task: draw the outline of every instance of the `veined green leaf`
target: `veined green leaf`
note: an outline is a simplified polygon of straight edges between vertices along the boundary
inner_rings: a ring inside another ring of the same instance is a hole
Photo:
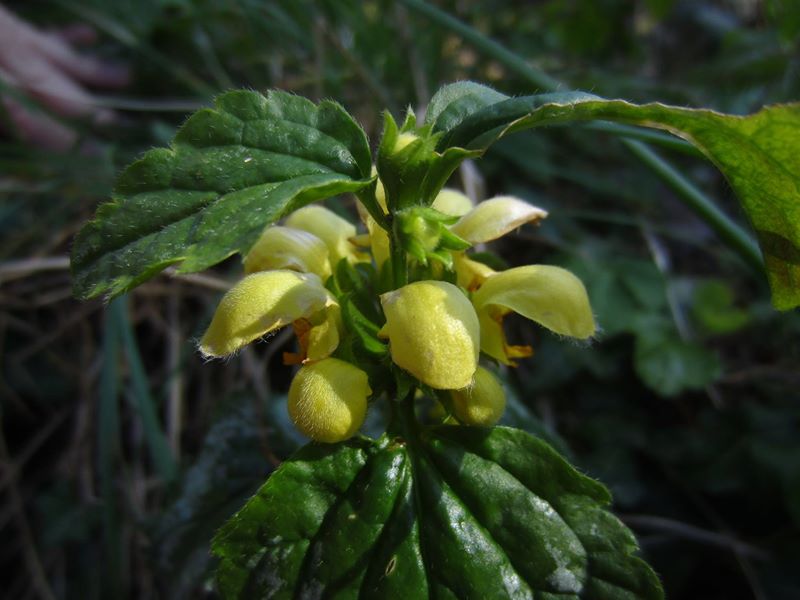
[[[328,101],[315,105],[304,98],[273,90],[265,96],[251,91],[233,91],[217,97],[214,108],[198,111],[181,127],[170,149],[151,150],[121,174],[111,201],[99,207],[96,216],[76,237],[72,255],[74,294],[85,299],[102,294],[114,296],[132,288],[171,265],[177,265],[179,272],[194,272],[210,267],[236,252],[245,253],[267,225],[308,202],[359,189],[370,183],[370,151],[364,132],[339,104]]]
[[[639,105],[620,100],[608,100],[580,92],[555,93],[515,98],[510,98],[478,84],[463,82],[444,87],[431,101],[426,120],[435,132],[443,132],[437,148],[440,152],[451,146],[483,151],[496,140],[513,132],[536,127],[582,120],[606,120],[665,130],[692,143],[708,157],[726,177],[755,229],[764,258],[775,307],[784,311],[800,305],[800,103],[771,106],[749,116],[726,115],[712,111],[674,107],[656,103]]]
[[[635,553],[637,549],[633,536],[605,507],[611,499],[603,485],[577,472],[547,444],[518,430],[499,427],[488,429],[443,426],[415,441],[385,437],[377,442],[361,440],[335,445],[310,445],[282,465],[247,505],[220,530],[212,548],[221,561],[218,577],[221,592],[225,598],[523,598],[552,600],[577,599],[659,599],[664,596],[656,575]]]

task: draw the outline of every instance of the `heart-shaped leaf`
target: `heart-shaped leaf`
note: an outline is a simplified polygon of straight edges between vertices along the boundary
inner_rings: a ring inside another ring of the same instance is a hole
[[[633,535],[605,508],[611,497],[601,484],[577,472],[547,444],[518,430],[499,427],[488,429],[443,426],[414,439],[384,437],[377,442],[364,439],[333,445],[309,445],[283,464],[244,508],[221,529],[214,542],[214,553],[221,558],[217,581],[225,598],[510,598],[619,600],[663,598],[660,582],[649,567],[634,555],[637,548]]]
[[[179,272],[195,272],[209,267],[237,252],[246,253],[266,226],[308,202],[359,189],[370,183],[370,152],[365,133],[340,105],[326,100],[317,106],[302,97],[271,90],[266,96],[250,91],[233,91],[217,97],[214,108],[198,111],[181,127],[170,149],[151,150],[125,170],[119,179],[111,201],[99,207],[96,216],[76,237],[72,257],[73,283],[76,297],[87,298],[103,294],[116,295],[131,289],[171,265],[178,265]]]
[[[666,130],[692,143],[708,157],[723,173],[738,197],[756,232],[764,258],[775,307],[784,311],[800,305],[800,103],[771,106],[749,116],[726,115],[712,111],[673,107],[657,103],[637,105],[621,100],[608,100],[580,92],[557,93],[511,98],[481,85],[469,82],[462,82],[443,87],[431,101],[425,122],[442,134],[438,147],[439,152],[452,146],[482,151],[501,137],[513,132],[536,127],[582,120],[607,120]]]

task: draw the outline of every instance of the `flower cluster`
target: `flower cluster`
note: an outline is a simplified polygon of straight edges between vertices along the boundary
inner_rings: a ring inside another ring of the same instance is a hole
[[[373,389],[387,389],[386,384],[398,371],[414,378],[416,387],[429,390],[447,409],[449,416],[466,425],[492,425],[502,416],[506,398],[497,377],[479,363],[484,360],[513,366],[516,359],[532,355],[531,347],[510,345],[505,336],[502,319],[513,311],[561,335],[585,340],[595,333],[595,325],[584,285],[572,273],[554,266],[530,265],[497,272],[468,253],[470,248],[496,239],[527,223],[539,223],[548,213],[514,197],[498,197],[473,205],[465,195],[451,189],[441,190],[430,207],[415,206],[389,215],[379,181],[375,197],[386,221],[380,225],[362,205],[358,208],[367,232],[359,235],[354,225],[321,205],[306,206],[290,214],[283,224],[267,228],[244,259],[245,277],[224,296],[200,344],[200,351],[207,357],[223,357],[280,328],[291,325],[298,339],[298,352],[284,354],[285,363],[300,365],[289,391],[289,413],[298,430],[317,441],[334,442],[350,438],[361,427]],[[406,270],[402,286],[391,274],[399,265]]]

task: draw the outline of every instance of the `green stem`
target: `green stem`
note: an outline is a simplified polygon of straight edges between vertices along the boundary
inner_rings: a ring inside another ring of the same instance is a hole
[[[760,250],[755,242],[741,228],[737,226],[704,194],[692,183],[684,177],[671,165],[660,157],[647,145],[639,141],[628,139],[622,139],[623,143],[629,150],[655,173],[674,191],[681,196],[686,204],[710,226],[725,243],[729,245],[746,263],[759,272],[763,272],[764,266]]]
[[[414,408],[414,401],[416,388],[412,388],[404,398],[391,402],[391,422],[389,428],[391,432],[398,435],[404,439],[407,443],[414,444],[416,439],[415,433],[418,429],[418,425]]]
[[[408,283],[408,271],[407,256],[405,251],[399,242],[399,237],[395,231],[393,222],[389,232],[390,244],[390,256],[394,289],[398,289],[404,286]]]
[[[764,267],[760,251],[754,241],[742,228],[716,207],[713,201],[676,170],[671,164],[653,152],[648,146],[635,140],[623,139],[626,147],[678,194],[685,204],[710,225],[725,242],[749,265],[763,273]],[[442,27],[458,34],[480,51],[501,63],[508,69],[544,91],[553,91],[565,87],[563,83],[530,65],[522,58],[470,26],[422,0],[401,0],[406,5]],[[630,133],[628,129],[613,123],[604,126],[605,130],[624,137]]]

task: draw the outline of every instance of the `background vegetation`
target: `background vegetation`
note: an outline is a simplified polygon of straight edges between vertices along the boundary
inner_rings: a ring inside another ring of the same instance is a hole
[[[527,94],[557,84],[641,102],[655,100],[746,114],[767,103],[800,99],[800,7],[789,0],[624,0],[520,2],[468,0],[432,2],[468,28],[426,11],[419,1],[124,0],[119,2],[52,0],[9,6],[41,27],[88,21],[102,34],[95,52],[130,64],[134,81],[123,93],[97,100],[118,113],[117,122],[98,129],[75,123],[92,142],[91,152],[52,155],[7,139],[0,142],[0,465],[1,586],[8,598],[215,598],[208,545],[212,533],[302,441],[288,422],[283,398],[291,376],[279,358],[289,339],[281,334],[226,363],[202,363],[194,347],[223,290],[242,273],[238,258],[205,275],[157,278],[109,305],[71,300],[68,255],[71,237],[110,192],[116,173],[145,149],[166,144],[187,113],[229,87],[280,88],[310,97],[338,99],[377,140],[384,106],[398,118],[408,104],[420,112],[440,84],[466,78],[491,84],[507,94]],[[585,471],[612,487],[616,512],[635,532],[671,599],[800,598],[800,358],[798,314],[772,311],[763,275],[749,265],[682,201],[683,196],[631,153],[620,139],[597,125],[538,131],[504,140],[452,182],[479,199],[500,193],[517,195],[552,212],[543,227],[523,230],[495,250],[511,265],[539,262],[568,266],[585,280],[603,333],[590,348],[573,346],[530,327],[509,329],[537,355],[506,375],[511,402],[506,421],[547,438]],[[713,166],[679,146],[657,150],[727,214],[746,227],[730,191]],[[380,414],[367,427],[379,432]]]

